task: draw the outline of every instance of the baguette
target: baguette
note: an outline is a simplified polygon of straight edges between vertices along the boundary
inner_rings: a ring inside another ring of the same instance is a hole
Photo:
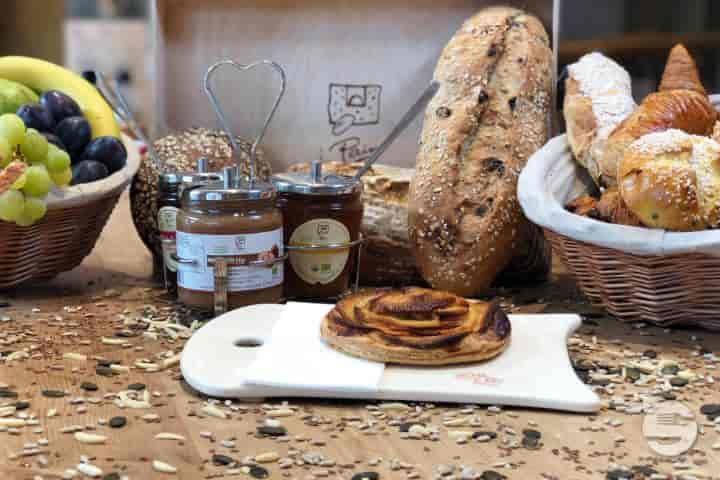
[[[434,287],[463,296],[473,296],[482,293],[509,263],[517,244],[524,219],[516,195],[517,178],[529,156],[547,142],[552,83],[552,55],[547,34],[538,19],[518,9],[507,7],[489,7],[467,20],[444,49],[434,75],[442,86],[426,110],[415,174],[409,193],[409,232],[417,264],[425,280]]]

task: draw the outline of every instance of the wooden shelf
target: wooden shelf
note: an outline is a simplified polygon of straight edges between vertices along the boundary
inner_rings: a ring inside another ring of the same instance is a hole
[[[597,50],[615,58],[626,58],[644,55],[667,55],[668,51],[677,43],[682,43],[692,50],[702,50],[720,47],[720,32],[706,32],[684,33],[680,34],[656,32],[633,32],[606,38],[582,40],[569,40],[560,42],[559,60],[561,64],[571,62],[586,53]]]

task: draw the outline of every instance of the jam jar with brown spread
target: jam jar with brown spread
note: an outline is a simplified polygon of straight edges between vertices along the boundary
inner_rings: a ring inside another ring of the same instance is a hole
[[[163,256],[164,273],[163,278],[166,289],[172,297],[177,297],[177,263],[173,257],[176,253],[176,220],[180,207],[180,202],[183,189],[187,187],[207,184],[220,181],[222,178],[220,174],[207,172],[207,160],[203,156],[197,161],[198,172],[161,173],[158,178],[157,198],[158,214],[157,221]]]
[[[183,304],[202,309],[214,309],[217,314],[229,309],[260,303],[280,303],[283,293],[283,216],[276,204],[276,193],[272,185],[260,182],[229,181],[226,171],[225,182],[184,189],[182,197],[181,209],[177,217],[178,298]]]
[[[324,300],[337,298],[350,288],[356,274],[363,206],[361,198],[362,183],[350,177],[335,175],[322,175],[321,162],[313,162],[310,174],[284,173],[273,176],[272,181],[278,191],[278,204],[283,212],[285,245],[289,255],[285,275],[285,296],[290,299],[305,299]]]

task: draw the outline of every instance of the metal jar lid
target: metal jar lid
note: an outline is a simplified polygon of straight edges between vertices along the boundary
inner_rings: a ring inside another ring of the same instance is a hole
[[[228,167],[224,169],[223,181],[214,182],[203,185],[191,186],[183,190],[182,197],[182,205],[200,202],[211,202],[230,203],[240,201],[248,201],[252,200],[269,201],[274,200],[276,196],[276,191],[271,183],[256,181],[251,182],[246,179],[237,179],[235,167]]]
[[[168,172],[159,174],[158,179],[158,188],[161,190],[168,190],[190,185],[221,181],[222,177],[220,174],[207,171],[207,158],[202,157],[197,160],[197,171],[181,172]]]
[[[322,175],[322,163],[314,160],[311,164],[311,169],[310,173],[283,173],[272,176],[272,183],[279,192],[297,193],[309,195],[328,195],[326,196],[349,194],[355,193],[359,189],[361,185],[359,181],[347,176],[331,174],[327,175]]]

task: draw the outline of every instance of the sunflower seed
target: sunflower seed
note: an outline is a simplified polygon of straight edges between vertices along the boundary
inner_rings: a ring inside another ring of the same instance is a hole
[[[352,476],[351,480],[379,480],[380,476],[377,472],[373,472],[369,471],[368,472],[364,472],[358,473]]]
[[[109,426],[112,428],[120,428],[124,427],[127,423],[127,421],[126,417],[120,416],[115,416],[117,417],[112,417],[109,422]]]
[[[212,463],[217,466],[226,466],[235,463],[234,459],[226,455],[218,454],[214,454],[212,457]]]
[[[82,382],[80,386],[81,389],[87,391],[96,391],[98,390],[98,386],[94,383],[90,382]]]
[[[254,465],[249,468],[248,472],[253,478],[260,479],[264,479],[269,477],[269,473],[268,470],[260,466]]]

